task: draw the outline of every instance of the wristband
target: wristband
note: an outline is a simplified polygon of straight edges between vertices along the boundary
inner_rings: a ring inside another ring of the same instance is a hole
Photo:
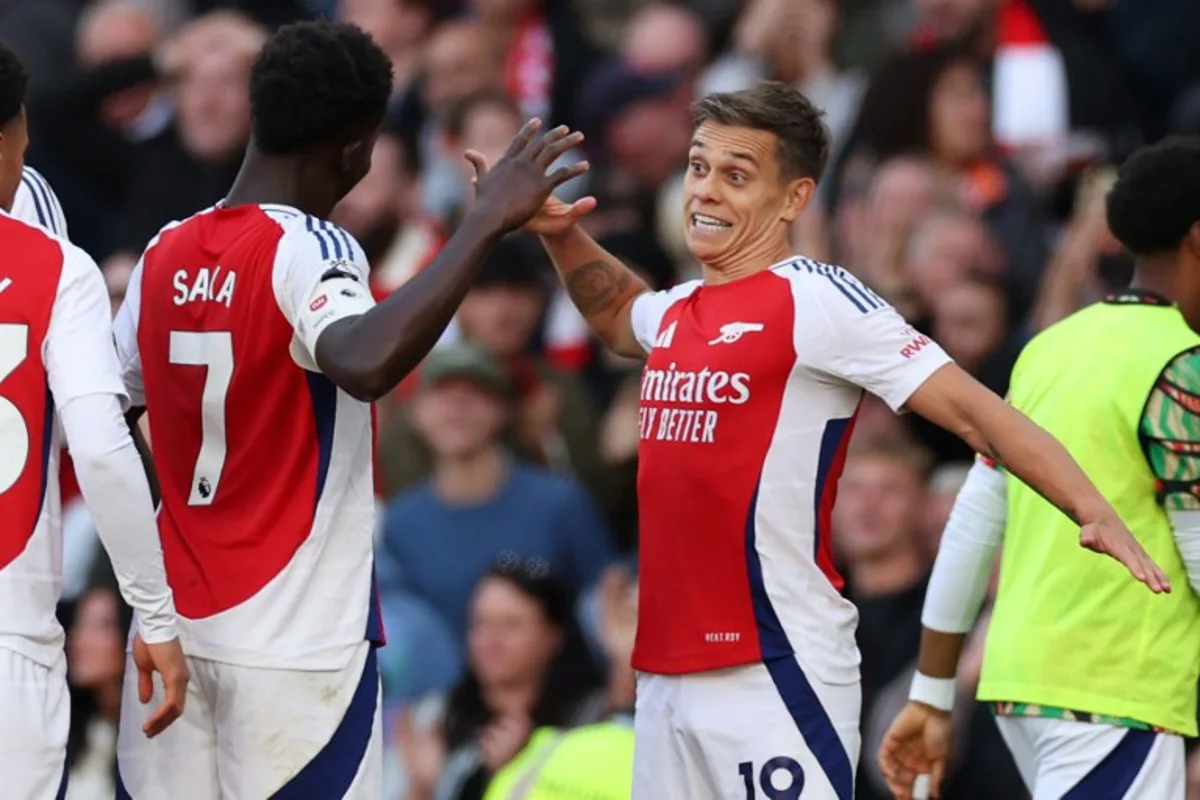
[[[910,690],[909,699],[948,713],[952,710],[956,691],[955,678],[935,678],[924,675],[918,671],[914,673],[912,684]]]

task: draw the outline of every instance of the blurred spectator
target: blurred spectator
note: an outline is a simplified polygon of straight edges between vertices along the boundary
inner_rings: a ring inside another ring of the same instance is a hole
[[[922,512],[928,500],[925,484],[931,462],[927,451],[903,439],[865,439],[857,435],[852,442],[835,509],[835,536],[846,574],[848,594],[860,609],[857,639],[860,651],[863,698],[863,754],[875,754],[884,731],[906,698],[917,656],[920,637],[920,621],[930,564],[922,529]],[[978,703],[964,702],[957,753],[971,753],[971,763],[960,763],[943,788],[943,797],[979,800],[1012,800],[1026,796],[1019,776],[987,710]],[[857,800],[884,800],[890,796],[872,757],[861,759],[856,790]]]
[[[594,402],[579,377],[556,369],[531,353],[534,335],[545,312],[549,288],[544,257],[521,240],[510,238],[501,242],[487,260],[459,309],[456,333],[483,350],[500,365],[515,396],[515,413],[506,432],[517,456],[575,475],[599,496],[603,496],[603,467],[596,454],[598,423]],[[382,435],[381,454],[386,492],[390,494],[429,474],[430,456],[403,415],[390,420]]]
[[[125,646],[133,615],[114,589],[108,586],[96,586],[85,592],[77,601],[74,617],[67,634],[68,674],[72,708],[67,747],[67,765],[68,775],[66,800],[105,800],[114,796],[116,789],[116,740],[125,662]]]
[[[1033,301],[1047,252],[1045,220],[1040,202],[1009,162],[997,156],[991,148],[988,105],[979,64],[963,50],[948,47],[896,57],[872,75],[850,145],[850,159],[867,155],[881,161],[897,155],[923,154],[955,184],[957,195],[968,210],[981,216],[1006,254],[1006,277],[1019,313],[1025,313]]]
[[[437,720],[421,726],[417,719],[428,714],[416,709],[402,713],[398,723],[398,743],[410,782],[406,800],[463,800],[481,797],[490,776],[523,749],[534,727],[582,725],[600,718],[606,705],[599,678],[570,609],[574,606],[570,592],[551,572],[545,560],[523,560],[513,557],[500,559],[482,576],[472,595],[467,643],[468,673],[444,700],[437,698],[430,701],[443,708]]]
[[[971,465],[970,461],[944,464],[935,469],[929,480],[922,521],[922,543],[926,556],[931,563],[934,559],[942,534],[959,491],[964,484]]]
[[[362,246],[368,259],[372,292],[378,300],[384,298],[428,264],[436,255],[446,238],[441,228],[422,213],[419,200],[420,159],[415,140],[385,129],[379,136],[373,149],[371,167],[367,175],[334,209],[333,220],[353,235]]]
[[[667,191],[681,183],[682,168],[691,139],[688,90],[682,75],[675,73],[642,74],[621,61],[611,61],[603,64],[590,74],[582,89],[581,126],[588,138],[583,144],[595,169],[588,192],[599,197],[602,211],[598,213],[615,221],[595,232],[599,234],[645,227],[653,229],[659,191]]]
[[[394,93],[400,97],[415,85],[419,72],[421,43],[431,30],[435,15],[436,0],[338,0],[338,20],[356,25],[370,35],[391,60],[395,78]]]
[[[703,21],[695,11],[684,5],[654,0],[643,5],[626,23],[620,54],[621,59],[633,69],[645,73],[678,72],[694,80],[709,62],[708,38]]]
[[[411,407],[412,420],[433,455],[432,478],[390,501],[379,547],[380,584],[384,597],[394,587],[410,590],[430,603],[458,636],[466,631],[469,592],[492,560],[502,551],[543,560],[568,587],[577,592],[596,580],[613,558],[612,542],[597,508],[582,488],[569,479],[513,459],[502,443],[502,429],[514,423],[509,383],[499,365],[485,352],[472,345],[459,345],[434,352],[422,369],[420,388]]]
[[[190,22],[160,45],[158,21],[129,0],[106,0],[81,22],[78,43],[81,72],[31,101],[35,140],[49,162],[48,169],[71,219],[104,220],[102,228],[72,226],[75,240],[102,258],[118,248],[139,253],[165,223],[188,216],[220,199],[236,174],[249,129],[248,78],[250,65],[266,35],[246,17],[224,10]],[[76,181],[57,182],[62,170],[69,170]],[[166,81],[176,81],[168,95]]]

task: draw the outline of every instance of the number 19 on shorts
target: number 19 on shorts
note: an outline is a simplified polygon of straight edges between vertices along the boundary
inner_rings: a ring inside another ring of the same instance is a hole
[[[738,768],[745,787],[745,800],[757,800],[762,797],[771,800],[799,800],[805,783],[803,770],[797,761],[784,755],[765,761],[756,771],[756,765],[750,761],[739,763]]]

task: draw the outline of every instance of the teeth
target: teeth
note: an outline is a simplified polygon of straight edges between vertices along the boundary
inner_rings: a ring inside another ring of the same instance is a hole
[[[725,229],[730,227],[730,224],[709,216],[700,214],[692,214],[692,220],[694,225],[712,229]]]

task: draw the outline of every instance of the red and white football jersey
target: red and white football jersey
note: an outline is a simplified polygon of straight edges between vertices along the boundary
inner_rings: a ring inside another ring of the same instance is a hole
[[[52,666],[63,650],[63,632],[54,613],[61,591],[62,543],[58,470],[61,439],[56,410],[74,399],[95,393],[125,397],[119,366],[111,345],[111,312],[104,280],[95,262],[83,251],[60,238],[0,211],[0,374],[0,643],[39,663]]]
[[[332,321],[370,307],[366,260],[360,245],[340,227],[284,205],[212,208],[166,228],[150,243],[133,275],[116,326],[118,351],[133,404],[147,407],[151,445],[163,495],[159,523],[168,580],[174,593],[182,643],[189,654],[225,663],[295,669],[341,669],[364,639],[382,640],[373,572],[372,538],[374,519],[371,406],[351,398],[320,373],[312,353],[318,336]]]
[[[864,388],[898,410],[931,374],[950,360],[942,349],[908,325],[886,302],[841,268],[798,257],[745,279],[712,286],[695,281],[635,299],[632,311],[633,332],[650,355],[642,374],[638,489],[640,550],[639,617],[633,664],[640,671],[669,674],[705,671],[795,655],[824,682],[857,681],[856,609],[843,595],[831,552],[830,523],[839,478]]]

